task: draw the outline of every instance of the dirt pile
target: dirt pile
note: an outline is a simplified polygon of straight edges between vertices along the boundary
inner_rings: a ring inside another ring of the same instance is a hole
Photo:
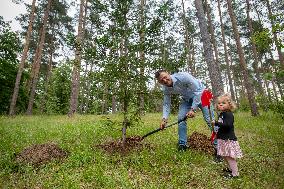
[[[142,139],[142,137],[138,136],[130,136],[132,137],[127,137],[125,141],[125,143],[123,146],[123,141],[121,140],[108,142],[108,143],[97,145],[95,146],[102,149],[108,153],[112,154],[115,153],[126,154],[130,152],[131,151],[139,151],[146,147],[147,148],[149,148],[149,145],[141,143]]]
[[[188,138],[188,143],[191,149],[193,149],[199,151],[204,152],[208,154],[213,155],[214,153],[214,149],[211,143],[210,138],[203,134],[196,132],[195,132],[189,137]]]
[[[68,153],[69,152],[66,152],[60,148],[56,144],[52,143],[47,143],[45,144],[36,144],[26,148],[20,153],[17,155],[16,156],[16,161],[19,163],[30,163],[36,166],[47,163],[48,162],[55,159],[61,159],[67,157]]]

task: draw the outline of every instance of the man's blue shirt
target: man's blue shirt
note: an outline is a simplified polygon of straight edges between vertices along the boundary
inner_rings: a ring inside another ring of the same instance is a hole
[[[171,76],[173,83],[173,87],[171,87],[163,86],[164,99],[163,102],[163,118],[168,118],[170,113],[171,98],[171,94],[177,94],[181,95],[182,99],[186,101],[188,101],[193,100],[192,107],[194,110],[198,108],[198,106],[201,102],[201,95],[205,87],[201,82],[201,81],[195,78],[190,74],[186,72],[181,72],[173,74]]]

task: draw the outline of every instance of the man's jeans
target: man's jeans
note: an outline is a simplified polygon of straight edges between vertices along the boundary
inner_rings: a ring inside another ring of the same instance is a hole
[[[186,145],[187,143],[187,125],[185,121],[184,121],[180,123],[179,122],[178,129],[179,141],[179,145]],[[192,100],[188,101],[182,101],[179,107],[178,120],[180,120],[184,118],[189,110],[191,109],[192,104]],[[212,126],[211,126],[209,110],[207,106],[206,107],[202,107],[202,106],[200,103],[198,107],[202,110],[204,120],[206,121],[207,125],[212,132]],[[212,122],[214,119],[214,111],[213,106],[211,103],[210,109],[212,117]],[[186,120],[190,122],[190,118]],[[215,141],[214,142],[215,144]]]

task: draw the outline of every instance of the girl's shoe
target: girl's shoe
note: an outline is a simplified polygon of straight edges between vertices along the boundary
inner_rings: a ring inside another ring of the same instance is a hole
[[[226,179],[236,179],[240,177],[238,176],[233,176],[232,173],[227,173],[229,174],[225,174],[224,177]]]
[[[215,164],[216,163],[219,164],[217,163],[222,163],[224,161],[222,157],[219,155],[215,155],[213,160]]]
[[[232,173],[232,171],[228,168],[224,168],[223,167],[222,172],[227,173]]]

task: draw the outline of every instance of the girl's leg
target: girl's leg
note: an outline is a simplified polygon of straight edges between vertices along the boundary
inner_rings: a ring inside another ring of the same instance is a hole
[[[232,171],[232,175],[235,176],[239,176],[238,168],[236,159],[228,156],[225,157],[225,158],[228,163],[230,168]]]
[[[226,156],[222,156],[222,157],[225,161],[225,166],[229,168],[231,170],[229,163],[227,160]]]

